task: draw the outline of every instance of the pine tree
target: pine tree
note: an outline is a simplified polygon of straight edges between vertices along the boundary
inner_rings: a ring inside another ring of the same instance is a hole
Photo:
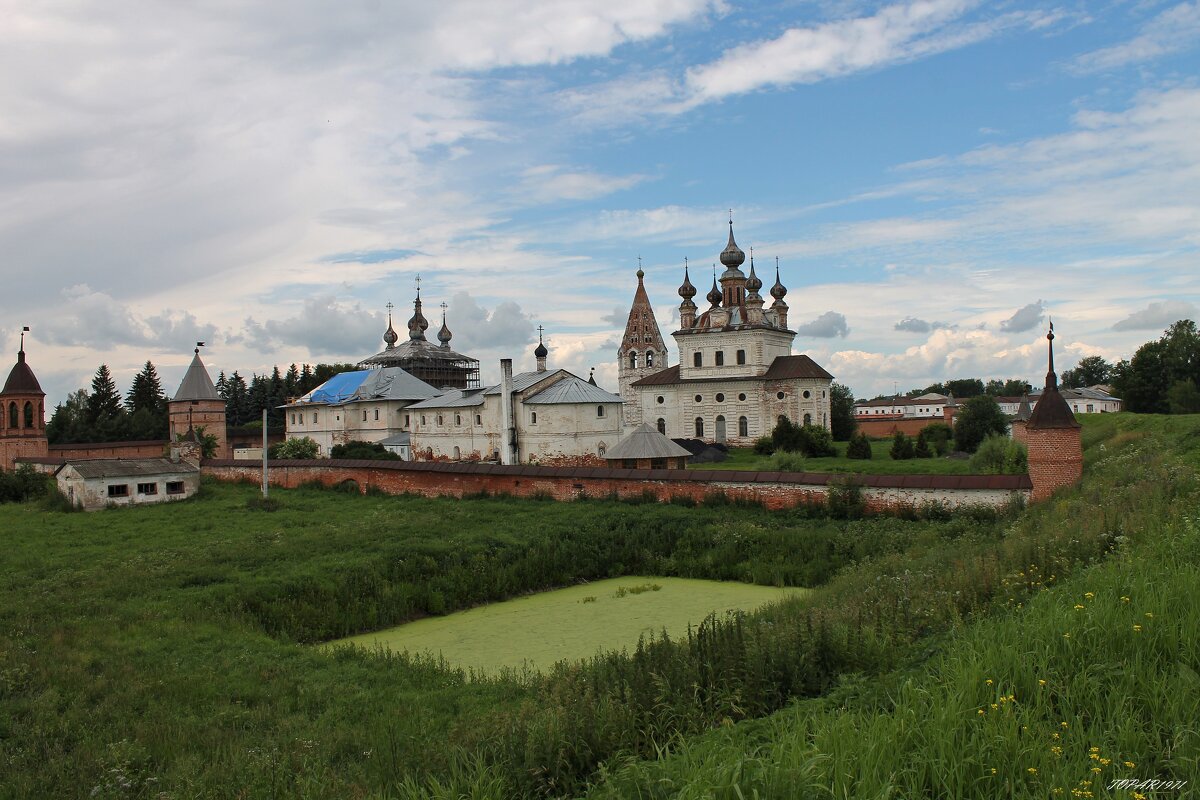
[[[215,385],[218,394],[222,399],[229,400],[229,389],[228,380],[222,369]]]
[[[87,409],[87,423],[90,429],[85,433],[89,441],[116,441],[126,437],[126,426],[127,418],[121,398],[107,365],[102,364],[98,369],[93,379]]]
[[[300,395],[306,394],[317,386],[313,372],[308,364],[304,364],[301,370],[300,377],[300,385],[298,391]]]
[[[154,365],[148,360],[142,370],[135,376],[125,402],[125,406],[129,413],[128,430],[130,437],[136,440],[150,440],[166,438],[169,432],[167,401]]]
[[[284,380],[285,392],[286,398],[292,398],[298,396],[300,383],[300,373],[296,364],[292,363],[287,371]]]
[[[228,379],[226,391],[226,409],[227,419],[230,425],[238,426],[246,423],[249,419],[248,400],[248,390],[245,380],[235,370]]]
[[[933,453],[929,445],[925,431],[923,429],[919,432],[914,449],[914,456],[917,458],[931,458]]]

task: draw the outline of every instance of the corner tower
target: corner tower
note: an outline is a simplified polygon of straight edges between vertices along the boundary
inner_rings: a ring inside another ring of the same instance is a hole
[[[1051,321],[1048,336],[1048,369],[1045,386],[1025,425],[1024,439],[1028,450],[1028,471],[1033,487],[1031,500],[1037,502],[1048,498],[1060,488],[1077,484],[1082,476],[1082,454],[1080,425],[1076,420],[1068,404],[1059,391],[1053,360],[1053,325]]]
[[[48,442],[45,429],[44,392],[27,362],[24,347],[24,333],[30,329],[26,326],[21,333],[21,342],[16,364],[12,368],[0,393],[0,470],[12,470],[17,459],[48,456]]]
[[[644,272],[640,267],[636,273],[638,282],[621,344],[618,351],[619,392],[623,400],[623,421],[626,426],[635,426],[643,423],[641,407],[638,402],[638,393],[631,385],[636,381],[667,368],[667,350],[644,286]]]
[[[199,355],[199,347],[204,343],[198,342],[194,352],[194,357],[175,395],[168,403],[169,431],[172,442],[188,438],[194,429],[203,428],[205,434],[215,436],[217,440],[216,458],[231,458],[226,434],[226,404],[217,391]]]

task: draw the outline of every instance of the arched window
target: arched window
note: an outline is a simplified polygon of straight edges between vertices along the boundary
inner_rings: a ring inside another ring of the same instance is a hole
[[[457,425],[461,426],[462,424],[462,419],[461,414],[456,414],[455,417],[455,425]]]
[[[738,437],[749,437],[748,426],[748,419],[745,415],[738,418]]]
[[[786,421],[787,419],[786,415],[779,415],[777,421],[778,423],[782,423]]]
[[[702,438],[704,435],[704,423],[702,417],[696,417],[695,420],[695,436],[698,438]]]
[[[631,369],[637,369],[637,353],[632,351],[629,355],[629,365]]]
[[[531,412],[531,424],[536,424],[537,422],[537,416],[536,412]]]
[[[812,417],[810,413],[805,413],[803,417],[803,425],[811,425]]]
[[[666,433],[666,422],[664,418],[658,418],[657,423],[657,429],[659,433],[665,435]]]
[[[717,415],[715,422],[715,430],[716,440],[723,443],[726,439],[726,421],[724,415]]]
[[[14,429],[18,427],[19,419],[19,414],[17,404],[14,402],[10,402],[9,407],[9,427]]]
[[[605,410],[603,405],[597,405],[597,417],[602,419],[605,415]]]
[[[24,426],[27,428],[34,428],[34,412],[32,402],[26,402],[24,408]]]
[[[724,351],[717,351],[715,355],[715,362],[716,366],[724,366]]]
[[[653,351],[647,351],[646,355],[645,360],[646,367],[654,367],[654,355]]]
[[[460,447],[456,446],[453,449],[453,457],[456,461],[461,458],[461,452]]]
[[[606,444],[603,442],[599,443],[597,448],[597,452],[600,457],[604,457],[606,450]]]

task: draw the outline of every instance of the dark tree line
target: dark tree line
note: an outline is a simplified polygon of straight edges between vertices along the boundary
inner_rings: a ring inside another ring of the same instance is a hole
[[[149,360],[134,378],[127,394],[123,400],[107,366],[102,364],[94,375],[90,389],[82,388],[70,394],[65,402],[57,405],[47,425],[47,437],[50,443],[93,443],[119,441],[166,439],[168,431],[167,399],[154,365]]]
[[[1126,410],[1144,413],[1200,413],[1200,334],[1193,320],[1180,320],[1171,325],[1159,339],[1142,344],[1130,359],[1121,361],[1112,367],[1112,382],[1118,396],[1124,400]]]
[[[219,395],[226,400],[227,424],[231,426],[248,426],[261,425],[263,409],[268,410],[268,425],[274,429],[283,425],[284,415],[280,407],[290,400],[306,394],[336,374],[357,369],[354,364],[343,364],[292,365],[283,373],[278,366],[274,367],[270,375],[253,374],[249,383],[236,371],[228,376],[221,372],[215,385]]]

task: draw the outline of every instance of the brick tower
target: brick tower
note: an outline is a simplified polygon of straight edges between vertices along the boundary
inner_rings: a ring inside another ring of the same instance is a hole
[[[1053,322],[1047,335],[1049,367],[1044,389],[1025,425],[1025,441],[1028,451],[1028,472],[1033,485],[1032,500],[1036,502],[1047,499],[1060,488],[1077,484],[1082,476],[1082,454],[1080,426],[1066,401],[1059,392],[1053,361]]]
[[[168,404],[170,438],[173,442],[189,437],[194,428],[203,428],[206,435],[214,435],[217,440],[216,458],[231,458],[226,431],[226,404],[217,391],[199,355],[199,345],[204,343],[198,343],[194,357],[174,397]]]
[[[644,273],[640,267],[637,273],[638,283],[618,355],[619,393],[623,400],[623,421],[626,428],[642,424],[642,412],[637,391],[632,388],[633,382],[667,368],[668,353],[643,283]]]
[[[48,456],[48,442],[45,429],[44,401],[45,396],[36,377],[26,361],[26,355],[23,347],[25,327],[21,334],[21,342],[17,361],[11,370],[0,394],[0,470],[11,470],[17,458]]]

